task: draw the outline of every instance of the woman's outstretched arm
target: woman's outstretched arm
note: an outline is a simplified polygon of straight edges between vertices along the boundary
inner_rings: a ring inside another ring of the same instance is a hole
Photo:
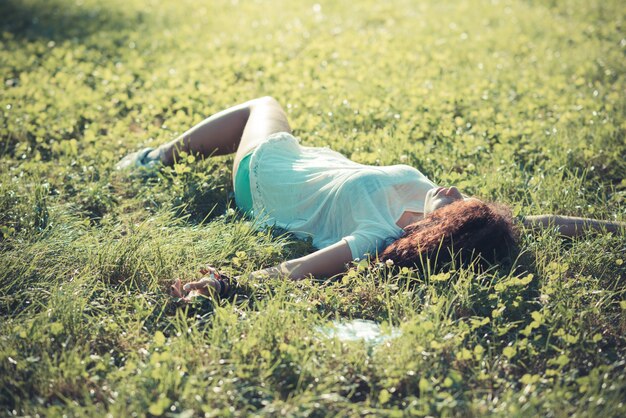
[[[261,270],[251,273],[252,276],[260,278],[267,277],[285,277],[296,280],[302,279],[310,276],[317,277],[330,277],[343,272],[346,270],[346,265],[352,261],[352,254],[347,242],[342,240],[332,245],[300,258],[286,261],[277,266]]]
[[[560,234],[567,237],[575,237],[583,235],[590,232],[610,232],[616,234],[626,234],[626,222],[605,221],[586,218],[556,215],[536,215],[534,216],[526,216],[522,221],[525,227],[533,229],[540,229],[553,228],[557,229]]]
[[[330,246],[305,256],[284,262],[277,266],[253,272],[250,276],[260,279],[282,277],[298,280],[311,276],[316,277],[330,277],[345,271],[352,258],[351,250],[346,242],[342,240]],[[203,295],[207,296],[213,293],[218,294],[222,292],[223,283],[213,275],[219,277],[219,273],[214,268],[207,268],[208,275],[200,279],[183,285],[180,279],[176,279],[170,289],[171,294],[176,297],[188,302],[195,297]]]

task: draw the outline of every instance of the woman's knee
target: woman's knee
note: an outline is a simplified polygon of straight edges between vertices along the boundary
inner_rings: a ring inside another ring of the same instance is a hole
[[[264,96],[251,100],[251,109],[258,108],[262,108],[276,110],[284,113],[283,109],[276,99],[271,96]]]
[[[251,109],[249,121],[253,125],[261,124],[271,131],[270,133],[282,131],[290,132],[290,129],[286,113],[277,100],[270,96],[265,96],[254,100],[251,106]]]

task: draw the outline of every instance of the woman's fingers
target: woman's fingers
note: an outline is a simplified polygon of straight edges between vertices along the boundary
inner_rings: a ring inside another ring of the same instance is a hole
[[[209,274],[209,277],[204,277],[196,281],[190,282],[183,285],[180,279],[176,279],[170,287],[170,294],[175,297],[185,302],[190,302],[193,298],[201,296],[210,296],[214,294],[218,295],[222,287],[217,279],[219,275],[215,269],[209,267],[203,270],[205,274]]]
[[[206,278],[201,278],[199,280],[187,283],[183,286],[183,290],[187,292],[198,289],[204,287],[206,287]]]
[[[200,280],[188,283],[183,286],[183,290],[188,293],[195,292],[199,294],[208,295],[210,291],[219,293],[220,288],[220,284],[215,278],[211,277],[205,277]]]
[[[182,284],[180,279],[176,279],[172,285],[170,287],[170,293],[175,297],[180,298],[184,298],[183,292],[182,289]]]
[[[204,275],[219,275],[218,270],[208,265],[200,269],[200,273]]]

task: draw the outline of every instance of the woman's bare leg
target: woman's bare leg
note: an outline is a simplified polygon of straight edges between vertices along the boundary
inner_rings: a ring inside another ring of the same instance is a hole
[[[223,155],[235,152],[233,175],[237,172],[237,168],[242,158],[270,135],[279,132],[292,132],[285,113],[279,104],[272,97],[262,97],[230,108],[209,117],[174,140],[157,148],[151,152],[150,158],[159,159],[166,165],[172,165],[181,151],[199,153],[204,156]],[[221,286],[213,277],[206,277],[183,285],[178,278],[171,287],[172,295],[184,301],[188,301],[199,295],[209,295],[213,292],[219,294]]]
[[[267,138],[269,135],[280,132],[286,132],[291,133],[291,129],[284,111],[278,102],[270,97],[264,97],[256,100],[259,100],[252,108],[235,155],[234,162],[233,173],[236,173],[240,160],[247,154]]]
[[[173,165],[180,152],[197,153],[203,156],[224,155],[237,152],[235,160],[235,170],[240,159],[249,151],[270,134],[278,132],[291,132],[285,113],[277,102],[272,97],[261,97],[227,109],[211,116],[190,129],[174,140],[157,148],[149,153],[148,157],[152,159],[159,159],[165,165]]]

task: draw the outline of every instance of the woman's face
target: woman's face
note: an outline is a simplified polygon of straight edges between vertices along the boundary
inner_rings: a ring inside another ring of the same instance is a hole
[[[450,187],[436,187],[429,190],[426,195],[424,209],[424,216],[438,209],[456,201],[464,199],[463,195],[459,191],[456,187],[452,186]]]

